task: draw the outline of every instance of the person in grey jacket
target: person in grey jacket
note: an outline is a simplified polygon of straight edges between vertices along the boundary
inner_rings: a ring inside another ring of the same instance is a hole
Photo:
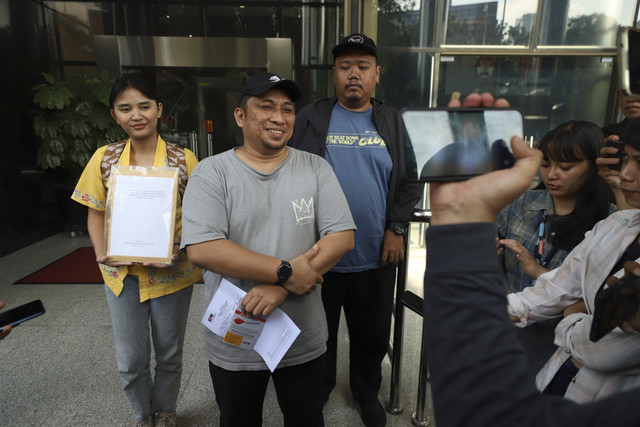
[[[336,363],[337,339],[341,310],[344,309],[350,340],[350,358],[349,371],[351,391],[360,408],[366,426],[381,426],[386,424],[386,415],[377,397],[381,382],[381,363],[387,351],[397,263],[404,259],[404,239],[414,207],[422,195],[422,186],[407,183],[402,179],[399,158],[402,147],[399,137],[399,119],[397,111],[371,96],[379,80],[380,73],[375,42],[363,34],[353,34],[344,38],[333,50],[334,60],[334,83],[336,96],[316,101],[304,108],[297,114],[294,133],[288,145],[322,156],[332,165],[347,199],[357,227],[355,235],[355,249],[345,256],[324,278],[322,294],[329,330],[324,396],[327,401],[336,381]]]

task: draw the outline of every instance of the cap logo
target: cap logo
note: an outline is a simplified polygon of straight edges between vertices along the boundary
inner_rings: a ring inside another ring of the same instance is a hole
[[[281,80],[277,75],[273,75],[275,76],[271,76],[269,80],[273,82],[277,82]]]
[[[349,38],[348,42],[361,43],[365,42],[364,41],[363,37],[359,36],[353,36]]]

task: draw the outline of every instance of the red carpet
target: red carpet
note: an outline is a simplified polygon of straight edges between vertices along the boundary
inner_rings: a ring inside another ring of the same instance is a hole
[[[95,260],[95,254],[92,247],[82,247],[61,258],[33,273],[15,282],[15,284],[104,284],[98,265]],[[204,283],[201,279],[198,283]]]
[[[95,255],[92,247],[82,247],[69,254],[14,283],[15,284],[102,284],[104,283],[97,264],[95,260]]]

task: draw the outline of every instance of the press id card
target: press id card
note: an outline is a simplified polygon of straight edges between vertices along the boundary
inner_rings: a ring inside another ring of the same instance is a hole
[[[234,314],[231,320],[230,325],[223,338],[223,342],[247,350],[252,350],[266,322],[266,317],[250,317],[243,314],[241,310],[236,309]]]

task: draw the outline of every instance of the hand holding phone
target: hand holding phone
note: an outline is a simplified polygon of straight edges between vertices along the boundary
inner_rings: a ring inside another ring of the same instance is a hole
[[[596,296],[595,301],[595,306],[590,334],[590,340],[596,342],[609,332],[623,323],[633,316],[638,310],[640,306],[640,278],[631,272],[627,262],[625,265],[625,276],[621,279],[611,277],[607,279],[608,287],[599,291]]]
[[[1,329],[0,330],[0,340],[4,339],[7,335],[8,336],[11,331],[12,326],[7,326]],[[5,307],[5,303],[1,302],[0,303],[0,310],[4,308]]]
[[[45,313],[45,309],[41,301],[42,300],[35,300],[28,303],[0,313],[0,330],[4,330],[7,325],[16,326],[25,321],[41,315]]]
[[[625,143],[621,141],[606,141],[605,145],[608,147],[612,147],[618,150],[616,154],[610,154],[606,157],[614,158],[618,158],[619,162],[616,164],[610,164],[607,166],[611,169],[619,171],[621,170],[623,161],[626,155],[624,149]]]

